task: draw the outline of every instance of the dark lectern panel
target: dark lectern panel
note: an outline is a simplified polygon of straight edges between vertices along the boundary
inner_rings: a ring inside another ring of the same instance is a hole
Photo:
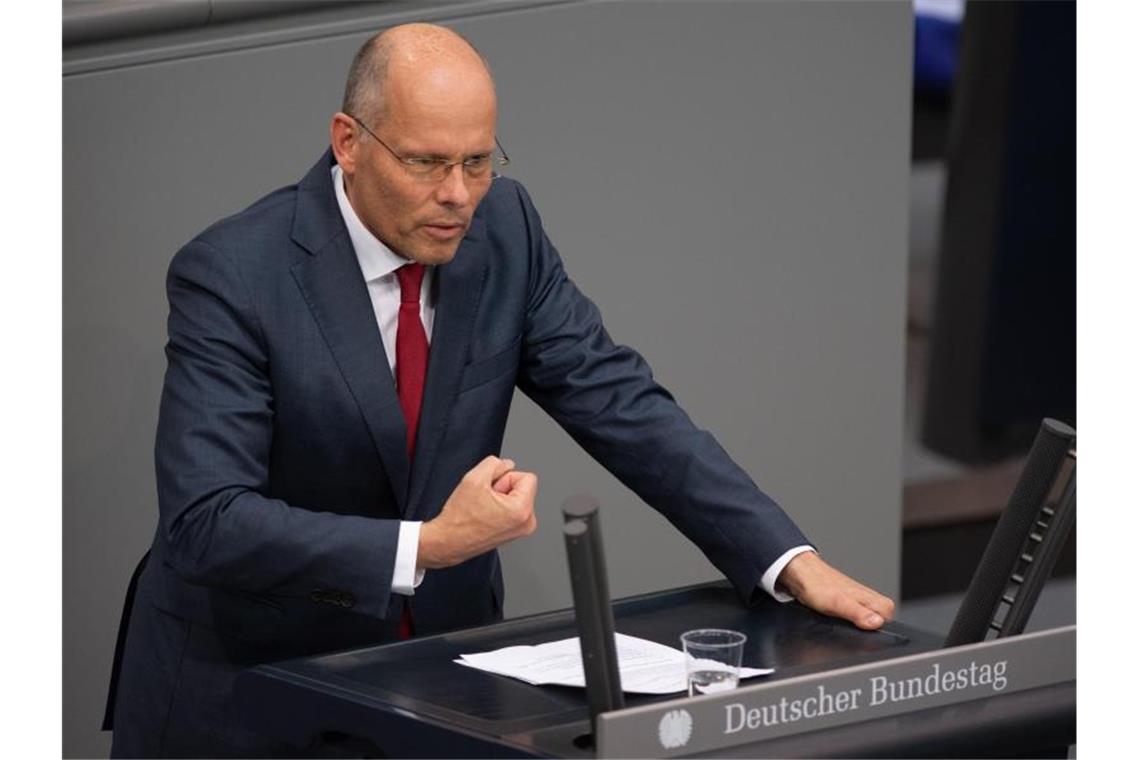
[[[745,632],[748,636],[743,663],[751,667],[771,667],[778,671],[767,679],[789,677],[818,669],[822,665],[837,667],[898,654],[891,651],[912,643],[914,632],[900,625],[888,624],[887,630],[875,633],[862,631],[846,623],[822,617],[795,603],[781,604],[766,598],[752,608],[742,606],[733,590],[727,586],[703,586],[687,589],[679,595],[656,595],[622,610],[615,627],[621,632],[680,648],[680,634],[694,627],[726,628]],[[685,605],[685,616],[670,615],[668,611],[678,605]]]
[[[587,716],[583,689],[529,685],[509,678],[478,671],[452,662],[458,655],[515,645],[544,643],[576,635],[571,611],[561,611],[423,639],[287,662],[257,669],[283,679],[319,684],[360,701],[390,706],[475,731],[505,736],[582,720]],[[677,647],[682,631],[697,627],[722,627],[745,631],[749,637],[745,655],[745,665],[778,669],[768,680],[790,677],[807,672],[936,648],[942,643],[936,638],[892,622],[883,633],[863,632],[846,623],[821,617],[794,603],[781,605],[769,599],[746,609],[728,584],[711,584],[628,599],[614,604],[617,631]],[[627,706],[637,706],[678,696],[627,696]]]
[[[428,646],[419,646],[415,651],[401,652],[401,645],[377,657],[374,649],[321,658],[297,667],[296,671],[302,673],[315,669],[321,670],[323,679],[336,681],[358,692],[373,695],[398,704],[405,700],[418,706],[431,705],[452,720],[459,714],[482,720],[500,720],[507,716],[546,716],[579,706],[580,700],[573,695],[576,690],[539,688],[508,678],[485,673],[451,662],[461,654],[480,651],[458,637],[438,637]]]

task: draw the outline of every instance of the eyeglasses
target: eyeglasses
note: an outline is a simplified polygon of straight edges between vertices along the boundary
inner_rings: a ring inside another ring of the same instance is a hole
[[[442,182],[449,174],[452,166],[461,165],[466,176],[471,179],[492,179],[500,175],[492,169],[507,165],[511,161],[495,137],[496,153],[476,155],[457,161],[442,158],[425,156],[403,156],[395,151],[358,118],[346,113],[366,132],[393,155],[405,168],[410,175],[419,180],[426,182]]]

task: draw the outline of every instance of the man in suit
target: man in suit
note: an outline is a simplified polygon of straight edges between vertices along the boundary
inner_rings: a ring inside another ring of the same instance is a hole
[[[237,721],[230,694],[236,673],[258,662],[403,638],[494,621],[502,616],[502,580],[496,547],[534,531],[537,477],[498,455],[515,386],[555,418],[587,451],[693,540],[747,600],[764,593],[802,603],[872,630],[892,615],[892,602],[826,565],[787,516],[737,467],[710,434],[695,427],[635,351],[611,342],[595,306],[570,281],[523,187],[493,172],[504,160],[495,138],[496,100],[492,78],[478,53],[456,33],[419,23],[389,30],[367,42],[352,64],[343,106],[330,123],[331,148],[302,179],[207,229],[177,253],[169,270],[168,362],[155,447],[161,521],[132,606],[115,709],[114,756],[288,754],[297,751],[246,732]]]

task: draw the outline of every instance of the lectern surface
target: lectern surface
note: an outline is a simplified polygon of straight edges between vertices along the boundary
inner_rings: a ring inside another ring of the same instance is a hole
[[[535,686],[453,663],[459,655],[521,644],[536,644],[576,635],[572,611],[566,610],[506,621],[494,625],[380,646],[259,666],[240,676],[238,687],[252,727],[304,746],[324,732],[361,737],[389,755],[422,756],[584,754],[567,745],[564,750],[548,745],[588,729],[585,690],[571,687]],[[842,621],[822,617],[798,605],[764,600],[756,607],[745,608],[728,584],[716,583],[634,597],[614,603],[616,631],[677,647],[681,632],[698,627],[732,628],[748,634],[744,664],[777,669],[764,681],[939,648],[942,638],[893,622],[878,632],[863,632]],[[628,707],[678,696],[627,696]]]

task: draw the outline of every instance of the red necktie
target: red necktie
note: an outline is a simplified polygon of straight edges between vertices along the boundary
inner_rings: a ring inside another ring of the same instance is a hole
[[[420,315],[420,292],[425,270],[422,264],[415,263],[402,266],[396,272],[401,291],[401,300],[398,317],[395,372],[398,397],[407,425],[407,449],[410,461],[413,457],[419,417],[422,401],[428,356],[428,343]]]
[[[420,292],[425,270],[423,264],[413,263],[402,266],[395,272],[400,285],[401,295],[397,329],[395,374],[399,402],[404,415],[407,429],[407,450],[410,463],[413,458],[417,431],[423,395],[428,357],[428,342],[420,315]],[[410,610],[406,598],[397,633],[401,639],[410,638],[414,632]]]

